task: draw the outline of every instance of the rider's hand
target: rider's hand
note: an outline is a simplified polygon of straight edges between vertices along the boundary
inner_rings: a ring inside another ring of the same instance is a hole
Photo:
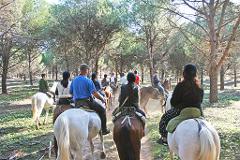
[[[106,104],[106,99],[103,97],[101,101],[102,101],[102,103]]]

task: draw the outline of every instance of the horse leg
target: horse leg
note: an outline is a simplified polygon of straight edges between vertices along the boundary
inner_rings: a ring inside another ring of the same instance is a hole
[[[100,157],[101,159],[105,159],[106,157],[104,143],[103,138],[102,131],[100,131],[99,134],[101,142],[101,145],[102,149],[101,147],[102,151]]]
[[[89,140],[92,156],[92,160],[94,160],[94,145],[92,139]]]
[[[54,135],[54,149],[56,158],[57,158],[58,152],[58,147],[56,137]]]
[[[44,121],[43,125],[44,124],[48,124],[48,119],[49,109],[46,109],[46,113]]]
[[[170,160],[173,160],[173,153],[170,149]]]

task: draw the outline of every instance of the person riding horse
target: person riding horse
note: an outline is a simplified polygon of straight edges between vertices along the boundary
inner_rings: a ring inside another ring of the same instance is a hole
[[[162,93],[165,97],[167,94],[164,87],[162,85],[159,79],[156,70],[154,75],[153,76],[153,80],[152,78],[153,82],[153,87],[157,88],[161,94]]]
[[[104,77],[101,82],[102,86],[102,87],[106,87],[109,86],[109,81],[107,79],[107,74],[104,74]]]
[[[122,85],[119,97],[119,106],[122,107],[135,107],[136,111],[141,113],[142,115],[146,117],[145,112],[140,109],[139,102],[139,89],[137,85],[135,85],[136,76],[132,73],[130,71],[127,76],[128,84]]]
[[[200,86],[199,82],[196,77],[197,75],[197,69],[195,65],[193,64],[188,64],[184,66],[183,77],[184,77],[183,81],[178,83],[173,92],[171,100],[171,104],[173,108],[172,108],[165,113],[162,117],[159,124],[159,130],[161,137],[158,141],[158,143],[163,144],[167,144],[167,136],[168,132],[167,132],[166,128],[170,120],[180,115],[180,113],[183,109],[188,108],[194,107],[199,109],[202,115],[203,115],[201,105],[203,98],[203,93],[204,95],[203,89],[200,88]]]
[[[106,121],[107,123],[106,116],[106,112],[104,106],[100,103],[95,100],[92,96],[92,95],[103,102],[103,104],[105,104],[105,100],[97,91],[94,84],[87,76],[89,72],[89,66],[85,64],[82,64],[80,67],[80,75],[75,78],[72,82],[70,88],[70,92],[73,96],[73,99],[75,103],[75,107],[84,107],[86,106],[93,110],[97,112],[101,120],[102,130],[102,134],[105,135],[110,133],[110,131],[111,130],[107,129]]]
[[[96,73],[92,73],[92,74],[91,78],[94,84],[96,89],[101,95],[105,97],[105,94],[102,89],[103,89],[101,84],[100,83],[97,79],[97,74]]]
[[[70,78],[70,73],[66,71],[64,71],[62,77],[63,75],[63,79],[57,84],[56,92],[55,90],[55,95],[56,95],[58,100],[57,101],[57,105],[69,105],[71,103],[72,95],[70,93],[70,89],[71,81],[69,80]]]
[[[49,93],[53,93],[49,91],[49,87],[48,83],[45,79],[46,74],[45,76],[45,74],[41,74],[41,78],[42,77],[39,82],[39,92],[45,93],[48,97],[51,97],[51,94]]]

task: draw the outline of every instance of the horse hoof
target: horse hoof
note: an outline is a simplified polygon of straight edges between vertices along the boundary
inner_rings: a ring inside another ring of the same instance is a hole
[[[106,154],[103,152],[101,152],[100,158],[103,159],[105,159],[106,158]]]

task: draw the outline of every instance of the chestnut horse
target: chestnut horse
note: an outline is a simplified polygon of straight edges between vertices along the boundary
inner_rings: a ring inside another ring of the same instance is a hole
[[[113,137],[115,143],[117,148],[118,153],[120,160],[140,160],[141,140],[144,135],[144,127],[141,121],[133,114],[134,115],[129,115],[123,116],[118,119],[114,122]]]
[[[111,105],[112,107],[113,103],[112,101],[113,101],[112,97],[113,99],[112,90],[110,86],[107,86],[103,88],[103,90],[106,96],[106,110],[108,110],[109,112]]]
[[[145,113],[149,116],[146,106],[150,98],[153,99],[158,99],[160,100],[160,104],[162,105],[164,100],[164,96],[158,91],[158,89],[151,86],[147,86],[149,87],[142,87],[140,90],[140,106],[144,109]],[[163,113],[164,111],[163,106],[161,106],[161,109]]]

